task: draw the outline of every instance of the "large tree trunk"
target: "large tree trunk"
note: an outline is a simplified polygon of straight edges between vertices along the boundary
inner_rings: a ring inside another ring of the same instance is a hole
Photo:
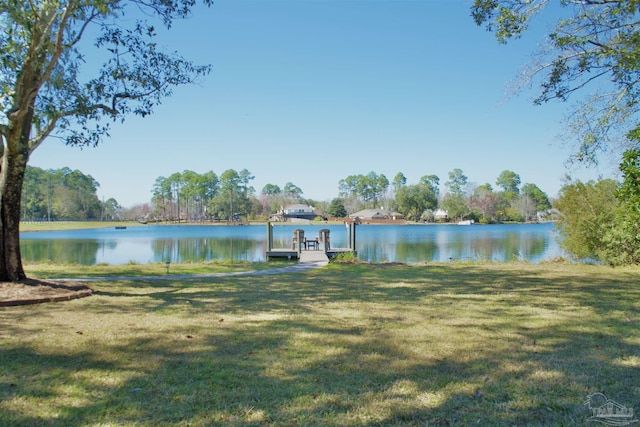
[[[0,181],[3,185],[0,189],[0,281],[20,281],[26,277],[22,265],[21,258],[19,232],[20,214],[21,192],[26,162],[22,162],[19,158],[15,159],[5,149],[0,176]]]
[[[3,146],[0,165],[0,281],[9,281],[16,282],[26,278],[22,264],[20,248],[20,239],[19,232],[22,189],[26,167],[28,160],[28,144],[32,114],[28,112],[21,122],[22,126],[14,126],[2,142]]]
[[[10,162],[3,162],[3,167],[1,172],[3,184],[0,196],[0,281],[18,281],[23,280],[26,276],[23,269],[21,258],[19,232],[20,213],[21,191],[25,167],[8,159]]]
[[[13,107],[7,115],[9,122],[1,136],[2,150],[0,157],[0,280],[16,282],[26,278],[22,264],[19,232],[22,189],[26,168],[30,153],[29,147],[35,109],[35,101],[39,86],[41,72],[34,68],[34,61],[26,61],[17,81]]]

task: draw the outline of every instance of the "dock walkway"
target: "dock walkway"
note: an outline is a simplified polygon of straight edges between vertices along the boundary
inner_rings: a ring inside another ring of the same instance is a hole
[[[355,223],[349,223],[347,229],[347,234],[348,247],[344,248],[336,248],[330,247],[329,229],[320,229],[318,235],[314,240],[308,240],[304,238],[304,230],[300,229],[294,230],[294,234],[291,246],[287,247],[273,248],[273,225],[269,222],[267,225],[267,246],[266,255],[267,259],[276,258],[288,258],[289,260],[298,259],[300,263],[311,262],[311,263],[322,262],[328,263],[328,259],[332,259],[341,254],[350,253],[357,256],[355,241]]]
[[[326,255],[324,251],[317,250],[315,251],[303,251],[300,253],[299,262],[301,264],[305,263],[306,264],[313,264],[318,267],[325,266],[329,263],[329,259],[327,255]]]

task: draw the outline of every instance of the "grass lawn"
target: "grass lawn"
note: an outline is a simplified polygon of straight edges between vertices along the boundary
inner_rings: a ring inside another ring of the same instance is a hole
[[[0,425],[119,426],[204,425],[259,426],[373,426],[414,425],[553,426],[595,425],[587,420],[593,413],[584,403],[589,395],[600,391],[619,403],[640,410],[640,269],[582,265],[509,263],[505,264],[431,264],[420,266],[389,264],[334,264],[308,272],[261,276],[90,282],[96,295],[72,301],[0,309]],[[57,276],[45,266],[27,265],[28,275],[43,278]],[[88,276],[82,267],[73,266],[66,275]]]
[[[28,276],[51,279],[70,278],[88,278],[154,276],[201,275],[223,273],[233,273],[273,269],[296,265],[298,261],[289,261],[283,258],[265,262],[252,263],[247,261],[208,261],[189,263],[172,263],[168,265],[164,263],[151,263],[141,264],[131,263],[122,265],[100,264],[89,266],[77,264],[67,264],[51,262],[36,263],[32,262],[24,262],[24,268]]]

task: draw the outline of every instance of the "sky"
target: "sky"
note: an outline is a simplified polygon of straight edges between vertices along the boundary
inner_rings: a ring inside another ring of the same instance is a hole
[[[426,175],[439,175],[442,191],[450,171],[460,168],[472,184],[494,183],[502,170],[516,171],[523,183],[533,183],[555,198],[567,173],[581,180],[613,176],[616,167],[607,164],[595,169],[567,169],[566,162],[571,151],[557,139],[571,104],[556,103],[534,106],[535,88],[511,97],[507,90],[536,49],[548,27],[542,22],[523,38],[500,46],[492,34],[475,25],[470,15],[470,0],[216,0],[211,8],[197,7],[189,20],[177,22],[170,31],[161,33],[158,43],[199,64],[212,64],[212,72],[196,85],[180,87],[147,118],[129,116],[123,124],[114,124],[108,138],[95,148],[66,147],[59,139],[49,138],[32,154],[29,165],[47,169],[71,168],[92,176],[100,185],[97,192],[100,199],[115,198],[124,208],[150,201],[155,180],[188,170],[200,173],[248,169],[255,178],[251,183],[258,196],[266,183],[283,187],[290,182],[302,189],[305,198],[326,202],[338,196],[338,181],[352,175],[383,174],[391,181],[401,171],[410,186]]]

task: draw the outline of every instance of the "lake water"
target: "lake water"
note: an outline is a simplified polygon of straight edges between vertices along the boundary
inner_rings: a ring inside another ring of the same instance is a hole
[[[106,228],[44,232],[21,232],[22,259],[30,261],[51,261],[92,265],[102,263],[112,264],[174,262],[195,262],[209,260],[239,260],[257,262],[266,261],[267,225],[236,226],[162,225],[140,225],[124,229]],[[554,225],[550,223],[536,224],[490,225],[362,225],[356,227],[356,249],[360,260],[371,262],[390,262],[419,263],[431,261],[471,260],[490,260],[497,261],[528,260],[534,263],[564,255],[558,243]],[[304,230],[307,237],[315,238],[321,228],[330,229],[331,247],[347,247],[347,228],[343,225],[273,225],[274,247],[290,247],[294,230],[299,228]]]

